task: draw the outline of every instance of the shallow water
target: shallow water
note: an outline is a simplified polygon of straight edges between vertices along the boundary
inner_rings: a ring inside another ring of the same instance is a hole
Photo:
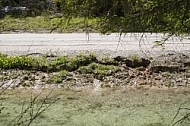
[[[98,126],[167,126],[171,125],[176,121],[182,117],[186,113],[181,110],[175,121],[172,121],[180,105],[184,107],[190,107],[190,90],[186,89],[155,89],[151,88],[145,89],[139,89],[123,87],[118,87],[114,88],[105,88],[94,91],[94,88],[90,88],[70,89],[54,89],[50,96],[44,104],[45,107],[53,101],[58,100],[53,104],[32,122],[31,126]],[[4,126],[9,124],[12,120],[20,114],[21,110],[29,105],[31,94],[33,95],[33,98],[42,91],[42,94],[37,98],[38,100],[33,108],[35,114],[36,110],[37,111],[44,99],[50,91],[50,89],[43,90],[21,89],[14,90],[9,90],[0,96],[0,108],[5,107],[0,114],[0,125]],[[30,118],[29,114],[25,114],[20,120],[25,120],[26,118]],[[15,120],[12,124],[16,124],[19,120]],[[27,122],[23,124],[27,125]]]

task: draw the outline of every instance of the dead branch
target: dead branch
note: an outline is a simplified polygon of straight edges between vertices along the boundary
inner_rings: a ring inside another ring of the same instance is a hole
[[[175,122],[172,126],[175,126],[177,124],[181,124],[185,121],[187,120],[190,121],[190,112],[187,113],[181,118]],[[181,110],[185,110],[190,111],[190,108],[186,108],[180,107],[183,105],[179,105],[181,106],[179,107],[177,112],[172,121],[174,121],[177,117],[179,114]]]

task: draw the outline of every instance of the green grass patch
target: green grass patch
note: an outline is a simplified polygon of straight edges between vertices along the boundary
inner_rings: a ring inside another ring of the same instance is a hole
[[[39,70],[45,72],[54,72],[64,70],[69,71],[73,71],[78,69],[79,67],[88,65],[89,64],[96,61],[97,60],[95,55],[92,53],[88,55],[82,54],[82,53],[71,57],[65,56],[60,56],[55,58],[51,57],[51,58],[43,56],[41,57],[23,56],[8,56],[0,53],[0,68],[3,69],[20,69],[35,70]]]
[[[85,24],[85,19],[83,18],[73,18],[69,19],[62,17],[43,16],[31,17],[14,18],[10,16],[6,16],[2,19],[0,19],[0,31],[8,32],[9,31],[14,31],[21,30],[19,31],[38,32],[44,31],[47,32],[51,32],[53,29],[53,32],[61,32],[59,33],[66,32],[83,32],[86,27]],[[91,31],[96,29],[97,27],[97,19],[88,19],[88,27]]]
[[[65,79],[68,74],[69,76],[69,72],[65,70],[61,70],[61,71],[51,76],[51,77],[46,80],[46,83],[51,84],[53,83],[56,84],[62,83],[63,79]]]
[[[95,55],[96,54],[90,53],[92,54],[86,55],[81,53],[81,54],[75,56],[70,58],[67,63],[66,65],[66,69],[69,71],[77,70],[79,67],[88,65],[89,64],[96,61],[97,59]]]
[[[134,54],[130,56],[130,59],[135,62],[137,62],[141,59],[140,58],[137,54]]]
[[[112,74],[113,73],[117,72],[119,69],[119,67],[118,66],[110,65],[105,65],[96,63],[92,63],[87,66],[83,66],[79,68],[79,72],[83,74],[93,74],[95,78],[100,79],[100,80],[104,78],[106,76],[108,76]]]

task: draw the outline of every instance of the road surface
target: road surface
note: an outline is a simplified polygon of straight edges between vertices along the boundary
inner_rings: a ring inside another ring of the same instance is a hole
[[[162,39],[163,35],[161,34],[155,34],[131,33],[120,36],[116,33],[109,35],[103,35],[96,33],[90,33],[89,36],[84,33],[57,34],[35,34],[24,33],[20,34],[0,34],[0,52],[12,55],[19,54],[40,53],[59,52],[63,53],[72,52],[88,51],[97,52],[107,53],[111,52],[117,55],[121,53],[130,52],[137,52],[150,53],[158,51],[162,51],[162,47],[157,47],[153,48],[155,44],[154,42]],[[165,43],[164,47],[164,51],[171,51],[190,52],[190,39],[187,37],[180,41],[180,38],[176,37],[171,37],[169,41]]]

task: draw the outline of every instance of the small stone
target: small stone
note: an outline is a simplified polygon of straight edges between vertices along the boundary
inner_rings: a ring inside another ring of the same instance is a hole
[[[182,82],[183,79],[181,78],[177,78],[176,82]]]

